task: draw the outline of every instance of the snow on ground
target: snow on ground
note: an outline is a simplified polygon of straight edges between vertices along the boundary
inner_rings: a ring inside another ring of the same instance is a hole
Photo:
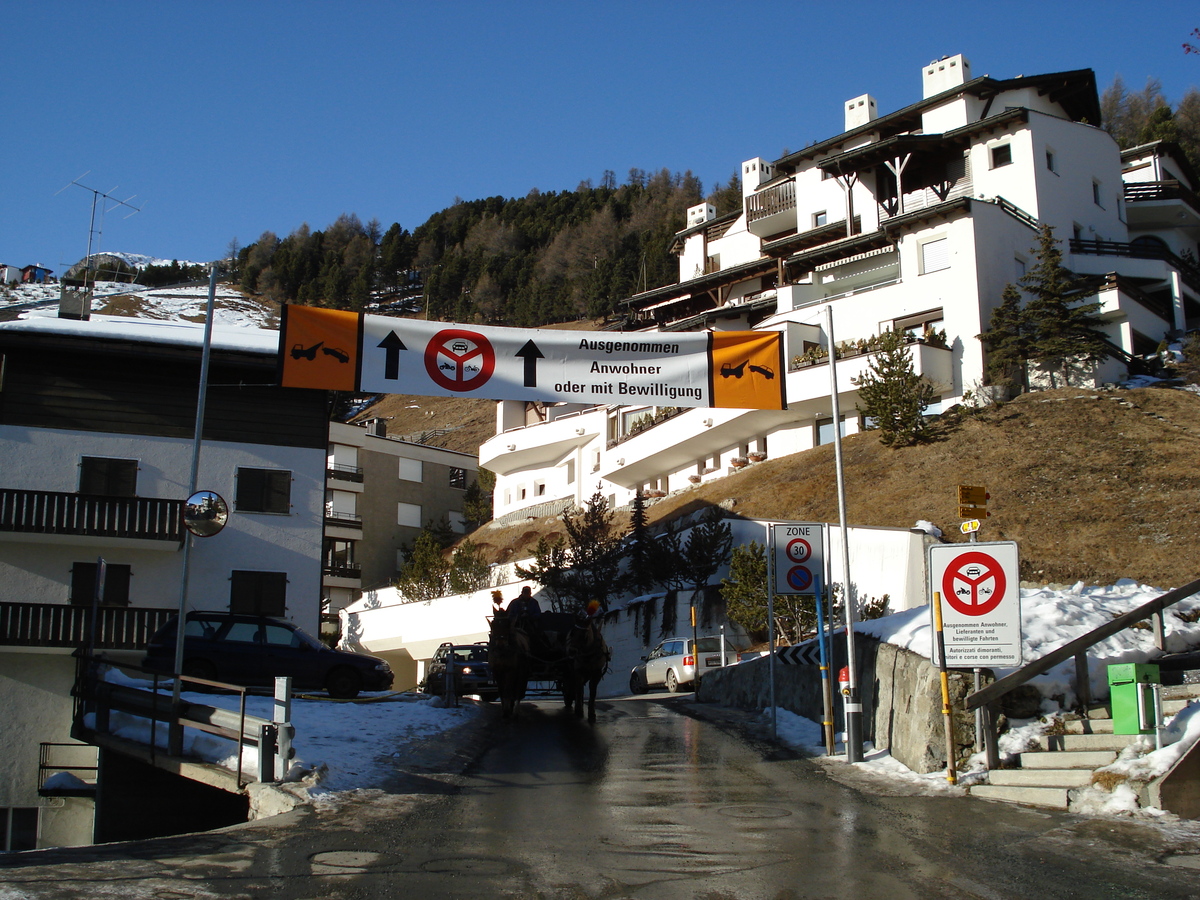
[[[443,707],[441,699],[417,693],[363,693],[356,701],[337,701],[321,696],[292,698],[291,721],[297,731],[293,744],[295,756],[290,777],[316,783],[311,793],[318,794],[379,786],[390,772],[392,762],[418,742],[471,720],[481,712],[479,703],[464,699],[459,707]],[[194,729],[184,729],[184,753],[232,770],[237,766],[236,747],[232,741]],[[151,730],[148,719],[115,712],[110,715],[110,732],[118,737],[150,744]],[[238,695],[184,692],[183,701],[237,711]],[[274,697],[249,694],[246,698],[246,714],[272,721]],[[151,683],[114,667],[105,674],[106,681],[151,690]],[[242,769],[257,775],[257,760],[252,748],[243,748]],[[166,729],[160,724],[154,729],[154,745],[166,749]],[[160,690],[171,693],[170,682],[160,682]]]
[[[129,297],[130,317],[172,322],[202,322],[205,316],[208,293],[208,284],[179,287],[147,288],[126,283],[98,282],[94,285],[93,308],[101,308],[106,299],[119,295]],[[216,290],[214,323],[221,326],[249,328],[278,328],[278,316],[263,305],[247,299],[244,294],[227,285],[218,284]],[[10,285],[0,288],[0,309],[21,309],[57,301],[61,293],[61,284]]]

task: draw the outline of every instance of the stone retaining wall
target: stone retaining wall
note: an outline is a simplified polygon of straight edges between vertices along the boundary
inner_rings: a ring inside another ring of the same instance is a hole
[[[855,644],[863,712],[863,737],[917,773],[941,771],[946,768],[946,747],[939,673],[928,659],[905,649],[858,634]],[[744,709],[767,709],[770,704],[769,659],[761,658],[704,675],[697,693],[697,700]],[[823,717],[822,690],[819,667],[810,665],[787,665],[776,662],[776,705],[819,723]],[[950,671],[949,680],[958,761],[962,762],[974,751],[974,716],[964,710],[963,698],[973,690],[973,676],[970,672]],[[845,645],[835,641],[831,677],[846,663]],[[833,684],[835,730],[844,731],[843,706]]]

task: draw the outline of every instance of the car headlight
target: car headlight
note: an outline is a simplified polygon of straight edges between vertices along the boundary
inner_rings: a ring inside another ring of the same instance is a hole
[[[460,672],[464,675],[468,675],[472,674],[473,669],[469,666],[463,666]]]
[[[385,662],[381,662],[375,666],[375,671],[382,673],[390,673],[390,666]]]

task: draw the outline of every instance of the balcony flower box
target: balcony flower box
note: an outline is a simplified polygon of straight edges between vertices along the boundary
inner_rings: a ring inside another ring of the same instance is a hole
[[[748,465],[749,461],[747,457],[736,457],[731,460],[731,466],[735,468],[742,468]]]
[[[657,489],[653,489],[646,492],[646,497],[655,499],[662,498],[666,497],[666,492],[662,490]]]
[[[687,476],[689,482],[693,484],[699,484],[702,480],[702,476],[698,474],[692,474]]]
[[[766,452],[755,451],[749,453],[747,458],[750,462],[755,463],[764,461],[767,457]]]

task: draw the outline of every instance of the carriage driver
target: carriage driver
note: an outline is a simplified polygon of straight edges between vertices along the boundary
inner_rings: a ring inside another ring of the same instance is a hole
[[[521,590],[519,596],[509,603],[508,614],[516,617],[535,617],[541,614],[540,604],[532,595],[530,586],[526,585]]]

